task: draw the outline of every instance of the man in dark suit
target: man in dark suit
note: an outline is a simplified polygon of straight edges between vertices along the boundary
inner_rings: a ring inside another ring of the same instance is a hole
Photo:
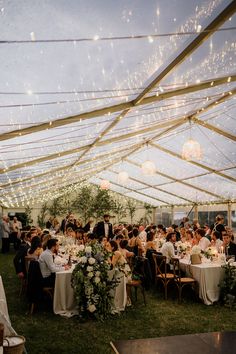
[[[108,221],[110,220],[110,216],[109,214],[105,214],[104,217],[104,221],[98,222],[96,226],[93,231],[98,237],[104,236],[108,238],[109,241],[112,237],[113,239],[113,229],[112,224]]]
[[[223,242],[223,247],[225,248],[225,252],[226,256],[232,256],[234,255],[236,259],[236,244],[231,241],[231,239],[230,235],[227,234],[225,230],[222,234]]]

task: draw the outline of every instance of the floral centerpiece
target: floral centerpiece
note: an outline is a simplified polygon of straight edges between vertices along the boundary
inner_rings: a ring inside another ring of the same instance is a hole
[[[209,259],[209,258],[212,259],[218,255],[217,249],[214,247],[208,247],[204,252],[205,257]]]
[[[101,244],[96,243],[86,246],[80,244],[78,255],[78,263],[72,273],[72,285],[80,314],[84,315],[93,313],[96,318],[103,320],[111,313],[113,302],[112,291],[110,291],[116,287],[118,281],[113,278],[111,280],[109,277],[110,264],[109,263],[110,253],[105,250]]]
[[[187,250],[190,250],[190,246],[189,243],[180,241],[179,241],[175,243],[176,248],[177,246],[177,251],[182,254],[186,254]]]

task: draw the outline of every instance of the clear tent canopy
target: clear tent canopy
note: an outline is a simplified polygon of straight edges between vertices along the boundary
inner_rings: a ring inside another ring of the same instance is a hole
[[[119,1],[101,0],[87,1],[67,0],[35,2],[24,0],[16,2],[0,0],[0,50],[1,56],[0,79],[0,206],[14,207],[51,199],[75,189],[82,183],[100,184],[104,180],[109,181],[110,189],[125,196],[146,202],[156,207],[235,202],[236,198],[236,115],[235,85],[236,77],[236,1],[222,0],[150,0],[146,2],[141,0]],[[200,145],[200,154],[187,159],[183,157],[183,145],[190,138]],[[146,174],[141,165],[148,160],[155,164],[152,173]],[[120,172],[126,172],[126,180],[120,181]]]

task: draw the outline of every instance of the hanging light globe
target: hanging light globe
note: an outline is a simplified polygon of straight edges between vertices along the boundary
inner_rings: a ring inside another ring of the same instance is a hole
[[[188,139],[184,144],[182,150],[182,158],[188,160],[194,160],[192,159],[200,160],[202,157],[202,152],[200,144],[196,141],[192,139]]]
[[[108,190],[110,187],[110,182],[107,180],[102,180],[100,184],[100,189],[104,190]]]
[[[156,167],[155,166],[154,162],[150,161],[152,160],[148,160],[144,162],[143,162],[141,167],[142,169],[143,174],[146,175],[154,175]]]
[[[121,171],[120,173],[119,171],[118,178],[118,183],[122,183],[122,184],[127,182],[127,181],[129,177],[128,173],[125,171]]]

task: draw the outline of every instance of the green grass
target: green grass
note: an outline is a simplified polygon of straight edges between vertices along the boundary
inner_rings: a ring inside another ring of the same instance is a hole
[[[13,253],[8,255],[0,255],[0,273],[3,279],[7,299],[10,318],[14,329],[20,334],[26,336],[26,348],[29,354],[51,354],[55,353],[76,354],[84,353],[109,354],[113,353],[109,346],[110,341],[122,339],[135,339],[195,333],[217,331],[236,330],[236,324],[233,318],[235,317],[235,311],[218,305],[211,306],[207,306],[199,302],[195,302],[187,295],[180,306],[175,298],[175,292],[170,294],[170,298],[167,302],[163,300],[163,293],[158,293],[154,290],[147,293],[147,305],[145,308],[141,295],[137,303],[119,316],[115,316],[103,323],[90,320],[82,324],[78,317],[67,319],[53,314],[51,308],[47,306],[42,307],[31,316],[27,315],[28,305],[26,300],[23,296],[19,299],[19,290],[20,284],[15,274],[12,260],[13,258]]]

